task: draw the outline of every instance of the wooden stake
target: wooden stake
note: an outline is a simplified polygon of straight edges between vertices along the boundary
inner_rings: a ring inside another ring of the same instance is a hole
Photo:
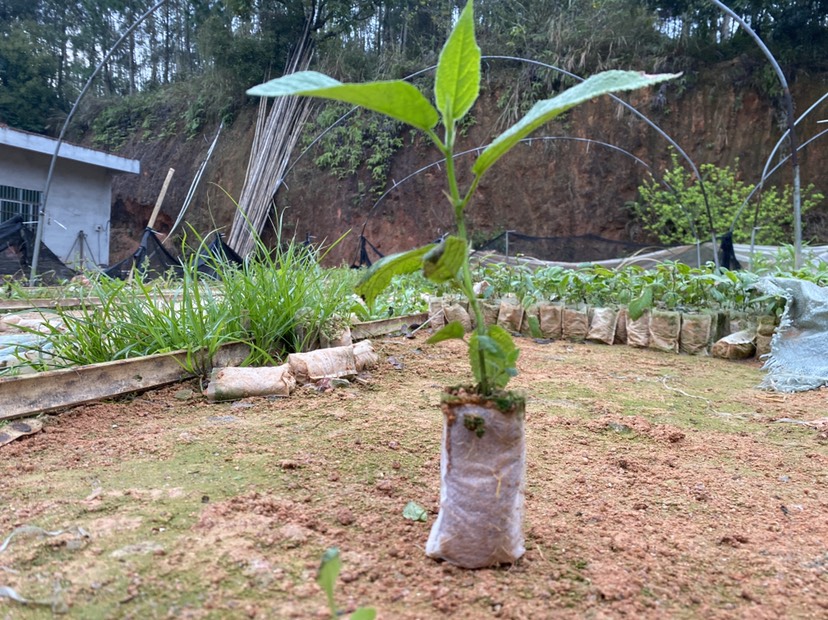
[[[175,171],[173,168],[170,168],[164,182],[147,226],[148,228],[152,228],[154,225],[158,215],[172,177]]]

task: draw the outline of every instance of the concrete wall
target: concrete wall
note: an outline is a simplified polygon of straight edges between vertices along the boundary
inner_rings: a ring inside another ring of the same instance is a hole
[[[81,256],[78,238],[81,231],[86,234],[88,246],[83,246],[83,259],[88,264],[109,264],[109,225],[110,217],[112,172],[105,168],[64,159],[58,159],[49,194],[43,233],[43,241],[63,262],[72,267],[79,267]],[[43,192],[51,158],[47,155],[0,144],[0,184]]]

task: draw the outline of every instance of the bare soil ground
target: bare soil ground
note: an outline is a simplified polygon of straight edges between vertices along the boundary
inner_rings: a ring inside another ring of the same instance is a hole
[[[424,557],[424,545],[438,508],[441,417],[438,407],[440,387],[467,380],[465,354],[459,343],[428,347],[423,339],[374,341],[382,362],[366,383],[322,393],[308,388],[285,400],[260,398],[225,404],[207,404],[196,382],[146,393],[129,400],[89,405],[44,418],[45,431],[0,447],[0,543],[21,525],[42,527],[55,535],[19,531],[0,553],[0,584],[44,605],[26,605],[0,597],[0,619],[52,617],[52,607],[78,618],[327,618],[325,599],[314,578],[324,549],[339,546],[344,563],[336,598],[344,612],[365,605],[376,607],[379,618],[828,618],[828,443],[818,429],[776,419],[812,420],[826,416],[825,391],[786,395],[759,391],[760,365],[589,344],[522,342],[516,386],[528,392],[527,431],[526,555],[515,565],[468,572]],[[428,508],[429,523],[406,520],[401,513],[410,499]]]

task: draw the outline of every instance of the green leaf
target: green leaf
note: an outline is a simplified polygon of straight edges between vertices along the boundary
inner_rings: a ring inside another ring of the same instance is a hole
[[[505,355],[496,342],[492,338],[487,335],[478,336],[478,348],[482,350],[486,353],[495,358],[504,359]]]
[[[543,338],[543,334],[540,326],[539,317],[532,315],[527,318],[529,326],[530,332],[533,338]]]
[[[323,555],[317,578],[317,582],[327,596],[328,604],[332,614],[335,616],[337,612],[334,597],[334,589],[336,581],[342,566],[339,549],[337,548],[328,548]]]
[[[484,356],[487,378],[491,385],[498,388],[504,388],[512,377],[518,375],[515,366],[519,353],[510,334],[504,328],[494,325],[487,328],[487,334],[481,335],[476,331],[472,333],[469,344],[469,351],[470,361],[473,373],[478,383],[482,380],[479,355],[480,350],[484,351]]]
[[[634,321],[639,319],[643,315],[646,310],[651,308],[653,304],[653,286],[646,286],[643,290],[640,296],[636,299],[631,301],[628,305],[628,315],[630,319]]]
[[[370,307],[376,298],[390,283],[393,276],[415,272],[421,268],[423,258],[430,250],[434,248],[434,244],[430,244],[421,248],[402,253],[395,254],[384,257],[372,265],[355,288],[355,292],[363,298]]]
[[[443,117],[444,124],[448,127],[461,118],[471,109],[479,94],[481,70],[480,72],[481,51],[475,40],[473,8],[472,0],[468,1],[456,25],[445,44],[440,55],[435,80],[435,102]]]
[[[429,279],[437,283],[442,283],[454,279],[457,275],[467,257],[468,249],[466,242],[456,236],[449,236],[424,256],[423,261],[423,273]]]
[[[359,608],[350,615],[349,620],[374,620],[376,617],[376,610],[373,608]]]
[[[409,501],[403,511],[403,517],[409,520],[427,522],[427,513],[425,509],[414,501]]]
[[[402,80],[381,81],[358,84],[344,84],[324,74],[313,71],[303,71],[284,76],[254,87],[247,91],[247,95],[272,97],[283,96],[308,96],[335,100],[363,107],[386,115],[425,131],[431,130],[439,121],[438,112],[418,89],[409,83]]]
[[[479,156],[472,169],[475,175],[479,177],[516,144],[536,129],[574,106],[604,94],[636,89],[678,77],[681,74],[664,74],[650,75],[642,72],[611,70],[594,75],[583,82],[550,99],[537,102],[523,118],[496,138]]]
[[[494,325],[489,327],[488,331],[491,338],[496,341],[503,351],[508,354],[509,353],[516,350],[512,336],[504,328]]]
[[[434,344],[451,339],[463,339],[465,335],[465,330],[462,324],[458,321],[452,321],[439,330],[425,341],[429,344]]]

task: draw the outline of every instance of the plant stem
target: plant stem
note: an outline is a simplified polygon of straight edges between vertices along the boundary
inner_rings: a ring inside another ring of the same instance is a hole
[[[453,123],[446,127],[445,140],[445,145],[439,145],[445,156],[446,160],[446,172],[449,189],[449,197],[454,211],[458,237],[466,243],[466,257],[462,264],[460,284],[468,300],[476,321],[476,330],[479,338],[487,335],[487,330],[480,305],[475,294],[468,257],[469,245],[465,217],[465,209],[479,182],[479,176],[475,177],[465,196],[461,197],[457,181],[453,155],[454,154],[455,124]],[[478,347],[478,357],[480,372],[480,380],[479,389],[482,394],[489,394],[489,384],[486,369],[486,362],[485,353],[482,347]]]

